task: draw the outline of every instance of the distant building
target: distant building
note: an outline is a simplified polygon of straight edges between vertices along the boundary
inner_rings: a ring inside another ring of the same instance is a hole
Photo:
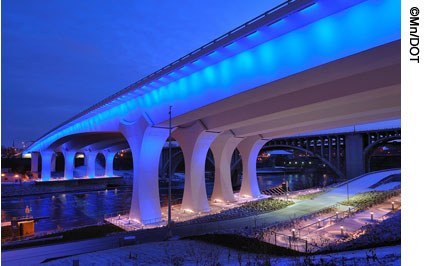
[[[2,168],[1,171],[1,179],[2,183],[5,182],[20,182],[21,179],[22,181],[22,174],[16,173],[11,172],[11,169],[9,168]]]

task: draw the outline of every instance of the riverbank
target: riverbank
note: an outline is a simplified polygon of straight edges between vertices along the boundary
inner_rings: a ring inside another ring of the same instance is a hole
[[[378,248],[372,251],[368,250],[361,250],[335,253],[323,255],[311,256],[290,256],[286,253],[279,253],[284,256],[279,256],[254,252],[248,252],[233,248],[239,245],[231,247],[224,247],[219,245],[196,240],[180,240],[176,241],[156,242],[84,254],[56,260],[45,263],[45,265],[71,265],[74,261],[78,261],[80,265],[246,265],[357,265],[400,265],[401,251],[400,245],[389,247]]]

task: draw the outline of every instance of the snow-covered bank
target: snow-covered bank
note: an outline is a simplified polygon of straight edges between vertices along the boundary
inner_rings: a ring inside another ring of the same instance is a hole
[[[216,245],[193,240],[180,240],[176,241],[157,242],[119,248],[74,256],[45,263],[45,265],[72,265],[73,260],[79,260],[80,265],[241,265],[245,265],[249,262],[253,264],[258,262],[263,263],[269,262],[273,265],[357,265],[384,265],[388,266],[393,265],[400,265],[401,251],[400,245],[396,246],[378,248],[374,250],[362,250],[336,253],[306,257],[278,257],[252,253],[248,253]]]

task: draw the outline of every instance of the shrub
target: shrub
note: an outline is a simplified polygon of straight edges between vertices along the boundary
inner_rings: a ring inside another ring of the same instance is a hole
[[[345,200],[345,201],[340,202],[340,204],[348,206],[357,206],[368,203],[372,202],[379,199],[387,193],[384,191],[368,191],[370,192],[359,193],[350,198],[349,201]]]

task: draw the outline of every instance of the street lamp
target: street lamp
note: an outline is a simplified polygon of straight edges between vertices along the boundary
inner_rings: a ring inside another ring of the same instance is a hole
[[[172,173],[171,166],[172,160],[171,143],[171,135],[172,125],[171,118],[172,120],[171,114],[172,110],[172,106],[169,106],[169,134],[168,141],[169,163],[168,176],[169,174],[168,189],[168,237],[170,237],[172,236],[171,225],[172,227],[171,212],[171,187]]]
[[[347,183],[347,202],[349,205],[349,180]]]

